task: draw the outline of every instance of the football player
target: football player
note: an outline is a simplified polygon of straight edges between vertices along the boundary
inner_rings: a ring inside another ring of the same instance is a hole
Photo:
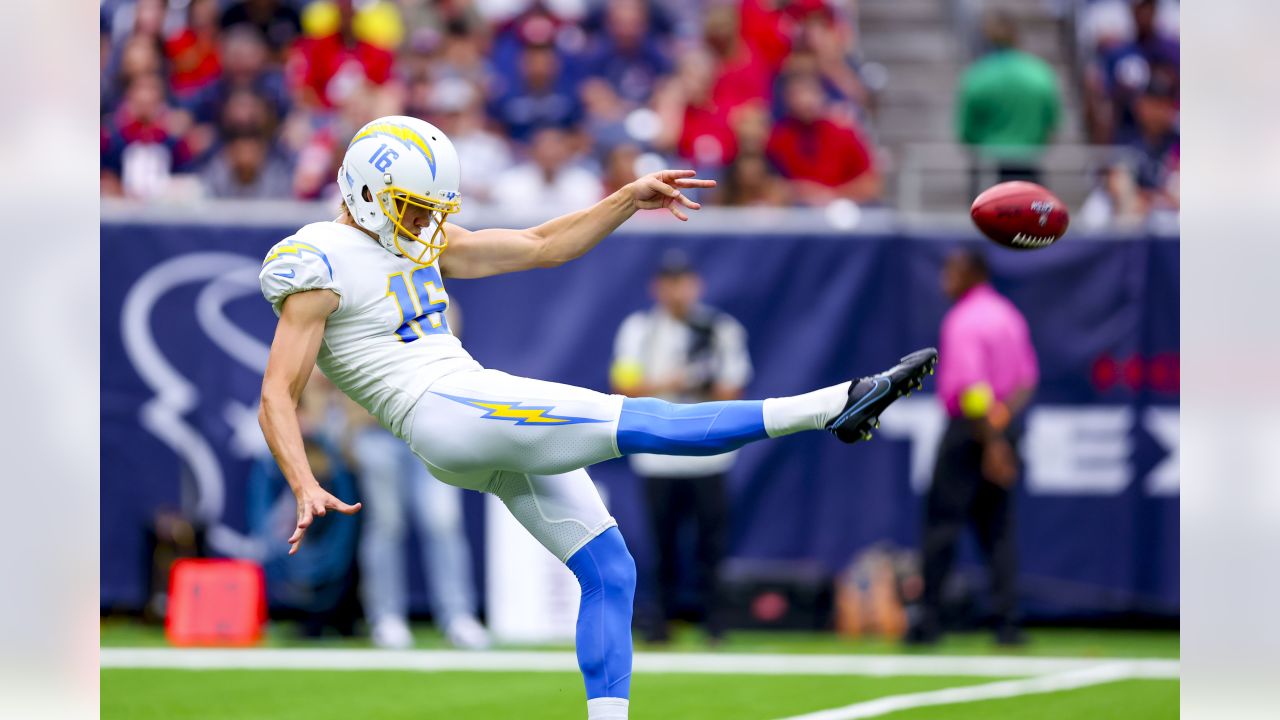
[[[416,118],[395,116],[376,119],[355,133],[337,175],[344,206],[337,220],[307,225],[269,250],[259,275],[262,291],[279,317],[262,386],[260,420],[268,443],[297,498],[297,526],[289,541],[295,553],[313,520],[331,510],[350,514],[360,510],[319,488],[308,466],[296,415],[297,400],[314,365],[411,448],[436,477],[455,486],[496,494],[527,531],[572,570],[582,587],[575,648],[585,682],[589,720],[627,717],[632,651],[630,634],[635,577],[634,561],[584,467],[631,453],[706,455],[723,453],[757,440],[824,428],[848,444],[869,437],[880,413],[897,398],[918,387],[937,361],[933,348],[917,351],[882,373],[790,397],[679,405],[652,398],[631,398],[512,375],[476,363],[449,329],[444,278],[466,279],[561,265],[586,253],[639,210],[664,209],[683,221],[700,206],[683,191],[715,186],[689,170],[667,170],[643,176],[590,207],[527,229],[467,230],[448,221],[459,208],[459,159],[449,139],[437,127]]]

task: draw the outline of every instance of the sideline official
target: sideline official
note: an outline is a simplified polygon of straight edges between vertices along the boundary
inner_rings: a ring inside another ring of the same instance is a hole
[[[955,303],[943,319],[939,346],[938,391],[950,420],[939,447],[932,484],[926,499],[922,544],[924,583],[922,605],[906,637],[908,644],[931,644],[940,639],[943,589],[961,531],[971,523],[990,568],[997,643],[1018,645],[1025,641],[1018,625],[1016,576],[1017,572],[1013,492],[1019,472],[1016,451],[1023,414],[1038,381],[1038,366],[1025,318],[1015,306],[992,287],[985,258],[971,250],[959,250],[946,259],[941,280],[944,291]]]
[[[650,288],[657,304],[627,317],[618,330],[610,375],[613,391],[630,396],[656,396],[676,403],[738,400],[752,373],[744,329],[732,316],[701,304],[702,281],[686,256],[677,250],[666,253]],[[694,558],[699,596],[708,635],[713,642],[721,638],[725,629],[718,574],[726,543],[728,513],[724,479],[733,463],[736,452],[704,457],[637,454],[629,457],[633,471],[643,479],[657,554],[658,604],[641,627],[651,642],[668,640],[668,622],[677,611],[680,570],[680,529],[687,520],[696,526]]]

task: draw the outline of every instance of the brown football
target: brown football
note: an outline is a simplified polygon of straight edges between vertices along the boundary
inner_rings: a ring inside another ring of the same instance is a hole
[[[1038,184],[1022,181],[1012,181],[995,185],[979,195],[971,205],[971,217],[976,226],[990,239],[1004,246],[1021,250],[1039,249],[1053,244],[1066,232],[1069,222],[1068,209],[1057,197]]]

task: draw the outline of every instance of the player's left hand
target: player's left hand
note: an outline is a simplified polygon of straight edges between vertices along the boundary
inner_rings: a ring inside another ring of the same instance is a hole
[[[317,485],[303,490],[297,494],[297,525],[295,531],[288,540],[291,546],[288,554],[292,555],[297,552],[306,530],[312,523],[315,517],[320,517],[326,514],[327,510],[332,509],[344,514],[353,515],[361,509],[362,503],[350,505],[340,500]]]
[[[680,190],[691,188],[712,188],[717,184],[714,180],[695,178],[696,170],[663,170],[640,177],[628,185],[636,209],[650,209],[667,208],[677,218],[682,221],[688,221],[688,216],[682,211],[681,206],[693,210],[700,209],[701,205],[684,195]]]

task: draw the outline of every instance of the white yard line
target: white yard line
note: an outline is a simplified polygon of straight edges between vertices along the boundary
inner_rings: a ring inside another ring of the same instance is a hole
[[[1097,669],[1100,665],[1125,667],[1134,677],[1178,678],[1178,660],[1103,660],[1095,659],[1005,656],[885,656],[718,653],[636,653],[633,669],[639,673],[691,673],[788,675],[937,676],[1019,677],[1052,675]],[[577,661],[573,652],[547,651],[493,651],[475,652],[448,650],[392,651],[366,649],[225,649],[103,648],[100,652],[101,668],[156,668],[200,670],[241,669],[464,671],[577,671]]]
[[[879,717],[901,711],[923,707],[1016,697],[1034,694],[1065,691],[1137,677],[1153,677],[1148,669],[1125,662],[1096,664],[1090,668],[1023,679],[1003,681],[973,686],[950,688],[941,690],[888,696],[841,707],[785,718],[781,720],[856,720]]]

